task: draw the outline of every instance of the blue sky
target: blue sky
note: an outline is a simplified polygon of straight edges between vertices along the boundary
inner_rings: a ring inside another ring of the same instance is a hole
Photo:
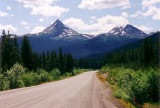
[[[119,26],[124,26],[127,24],[131,24],[137,27],[147,33],[160,30],[160,0],[1,0],[0,7],[0,32],[3,29],[8,30],[13,33],[20,35],[28,33],[34,33],[41,32],[45,28],[51,24],[57,19],[59,19],[65,24],[71,28],[81,33],[93,34],[106,33],[114,27]]]

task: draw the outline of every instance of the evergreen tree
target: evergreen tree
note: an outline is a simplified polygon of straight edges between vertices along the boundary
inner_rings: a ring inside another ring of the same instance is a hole
[[[74,63],[73,62],[73,58],[71,54],[67,54],[66,57],[66,72],[72,73],[73,76],[73,67]]]
[[[2,58],[1,62],[1,66],[4,71],[8,69],[10,69],[10,68],[13,64],[12,65],[11,58],[12,56],[11,55],[13,50],[12,47],[13,45],[11,43],[10,34],[6,35],[5,30],[3,30],[2,35],[1,50],[1,60]]]
[[[44,51],[43,50],[41,57],[42,61],[41,59],[42,63],[42,68],[45,69],[46,67],[46,56]]]
[[[53,50],[51,53],[51,59],[50,57],[51,61],[51,68],[54,69],[58,67],[57,64],[57,59],[56,52]]]
[[[20,62],[20,53],[18,44],[16,35],[12,40],[11,38],[12,42],[12,48],[10,49],[12,49],[11,53],[12,51],[11,56],[11,61],[13,66],[14,64]]]
[[[32,50],[29,40],[27,36],[24,36],[22,41],[21,54],[22,64],[30,70],[32,69]]]
[[[59,64],[58,68],[62,75],[63,74],[65,73],[65,65],[64,56],[62,52],[62,49],[60,47],[59,51],[59,55],[58,60]]]

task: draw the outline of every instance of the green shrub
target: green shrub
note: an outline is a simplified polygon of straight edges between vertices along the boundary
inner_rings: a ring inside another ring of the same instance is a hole
[[[44,73],[40,73],[40,82],[46,82],[50,81],[50,74],[49,76],[48,72],[42,72]]]
[[[41,81],[41,80],[40,76],[36,73],[34,73],[32,72],[31,74],[33,78],[33,82],[32,80],[34,86],[35,85],[36,85],[40,83]]]
[[[60,69],[52,69],[54,70],[50,71],[50,73],[49,73],[52,78],[52,80],[58,80],[60,78],[61,74],[59,70]]]
[[[129,91],[131,98],[132,96],[133,101],[138,102],[136,103],[142,104],[148,101],[149,97],[149,89],[150,85],[148,83],[148,79],[147,75],[143,74],[144,75],[136,74],[134,77],[134,79],[131,83],[131,90]]]
[[[26,87],[34,85],[35,82],[33,81],[34,79],[33,73],[26,73],[28,74],[24,74],[22,77],[22,78],[24,82]]]
[[[123,70],[119,71],[116,77],[117,81],[117,85],[128,95],[130,95],[131,87],[131,83],[132,85],[131,81],[132,82],[134,78],[134,74],[133,74],[132,70],[128,69],[125,70],[124,68]]]
[[[8,72],[4,72],[4,76],[2,73],[1,75],[1,68],[0,71],[0,91],[5,90],[17,88],[26,87],[39,84],[43,82],[47,82],[53,80],[58,80],[63,78],[67,76],[71,76],[73,74],[71,73],[66,73],[62,76],[59,70],[58,69],[54,69],[48,73],[48,72],[40,68],[35,71],[37,72],[30,71],[32,72],[26,72],[26,69],[21,65],[17,63],[9,70],[6,71]],[[75,75],[82,72],[87,71],[89,70],[83,69],[74,69],[74,73]]]
[[[83,72],[90,71],[92,70],[88,69],[84,69],[74,68],[73,70],[73,74],[76,75]]]
[[[1,90],[9,90],[10,88],[10,83],[8,79],[6,78],[4,78],[2,82],[2,84],[1,88],[2,86]]]
[[[67,76],[71,76],[73,74],[71,73],[65,73],[66,78]]]
[[[0,74],[0,91],[7,90],[11,89],[8,87],[10,87],[10,83],[8,79],[6,77],[5,78],[3,74]]]
[[[105,73],[109,71],[111,69],[109,67],[105,66],[103,66],[101,70],[98,72],[103,73]]]
[[[18,76],[18,77],[15,82],[16,82],[16,88],[26,87],[25,86],[25,84],[21,76]]]
[[[7,70],[7,76],[10,81],[10,88],[12,89],[13,88],[17,88],[25,86],[24,85],[24,83],[22,79],[22,75],[25,74],[25,68],[21,65],[17,63],[9,70]]]
[[[146,71],[146,73],[148,77],[148,83],[150,87],[149,88],[149,92],[150,90],[149,94],[151,98],[150,101],[157,102],[159,101],[159,94],[158,96],[159,92],[160,84],[160,78],[159,80],[160,76],[160,72],[159,74],[160,71],[158,70],[151,69],[151,70]]]
[[[117,91],[113,93],[114,97],[121,99],[124,99],[126,101],[130,101],[130,97],[124,93],[121,89],[118,89]]]
[[[40,68],[39,67],[36,71],[36,73],[41,74],[41,73],[45,73],[46,71]]]
[[[159,87],[160,83],[159,81],[160,75],[158,70],[149,69],[147,70],[141,70],[133,71],[132,69],[118,68],[111,68],[104,66],[106,67],[103,67],[102,71],[104,71],[108,72],[109,76],[108,74],[107,80],[110,84],[114,84],[118,89],[114,94],[115,97],[124,99],[125,100],[140,104],[142,104],[146,102],[158,102]]]
[[[0,91],[2,91],[3,79],[4,75],[3,77],[3,74],[0,73]]]

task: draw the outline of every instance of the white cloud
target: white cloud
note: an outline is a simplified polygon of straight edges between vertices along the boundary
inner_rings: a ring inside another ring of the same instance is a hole
[[[88,32],[89,30],[91,34],[92,32],[93,34],[93,32],[97,34],[102,33],[106,33],[112,29],[113,27],[118,26],[124,25],[128,24],[128,20],[126,18],[119,16],[112,16],[108,15],[97,19],[95,22],[96,23],[88,24],[87,24],[83,21],[81,19],[73,18],[66,19],[63,23],[75,29],[82,31],[84,33],[86,33],[86,31]]]
[[[151,27],[143,26],[145,25],[137,26],[136,25],[134,26],[143,31],[150,31],[154,29]]]
[[[7,10],[11,10],[13,9],[9,6],[7,6],[6,8]]]
[[[37,33],[41,32],[46,28],[42,26],[37,26],[30,32],[33,33]]]
[[[23,25],[27,25],[29,24],[25,21],[21,21],[21,23],[19,24]]]
[[[8,13],[7,13],[0,11],[0,17],[3,17],[8,16]]]
[[[140,17],[138,18],[144,17],[151,16],[153,20],[160,20],[160,8],[158,8],[157,9],[156,4],[160,3],[160,0],[142,0],[142,3],[143,11],[138,11],[134,14],[130,16],[133,17]]]
[[[160,0],[142,0],[142,4],[143,8],[145,8],[151,6],[155,4],[160,3]]]
[[[28,26],[26,26],[25,29],[27,29],[27,30],[31,28]]]
[[[55,22],[53,21],[49,22],[52,24]]]
[[[122,12],[122,16],[127,18],[128,17],[128,13],[124,12]]]
[[[96,18],[96,16],[91,16],[90,19],[95,20]]]
[[[69,11],[69,9],[67,8],[65,8],[57,6],[48,6],[50,5],[40,6],[28,5],[24,5],[25,8],[31,8],[32,10],[31,14],[34,15],[41,15],[45,16],[50,17],[54,16],[59,17],[64,13]]]
[[[122,9],[129,8],[130,7],[130,3],[129,0],[82,0],[81,4],[78,6],[79,8],[93,10],[95,9],[98,10],[106,8],[123,7],[122,8]]]
[[[155,6],[150,6],[147,11],[142,15],[147,16],[152,16],[152,19],[156,20],[160,20],[160,8],[156,8]]]
[[[34,15],[41,15],[45,16],[50,17],[54,16],[59,17],[64,13],[69,11],[69,10],[68,8],[64,8],[59,6],[54,5],[53,7],[53,3],[58,0],[18,0],[16,1],[24,3],[24,7],[26,8],[30,8],[32,9],[31,14]]]
[[[43,22],[44,20],[45,19],[41,18],[40,17],[39,22]]]
[[[32,5],[42,5],[40,6],[46,5],[50,5],[56,0],[18,0],[16,1],[21,2],[25,4]]]
[[[136,13],[129,16],[132,17],[136,17],[141,18],[143,16],[143,12],[141,11],[136,11]]]
[[[160,8],[158,8],[154,6],[150,6],[150,8],[149,6],[147,10],[143,12],[142,11],[138,11],[134,14],[130,16],[132,17],[140,17],[138,18],[144,17],[151,16],[153,20],[160,20]]]
[[[6,25],[4,26],[0,24],[0,30],[3,30],[4,28],[4,30],[13,32],[17,31],[17,28],[12,25]]]

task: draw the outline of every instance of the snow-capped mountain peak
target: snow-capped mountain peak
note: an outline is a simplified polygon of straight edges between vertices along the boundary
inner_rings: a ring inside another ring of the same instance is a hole
[[[107,35],[120,36],[126,36],[139,38],[143,38],[149,35],[147,35],[147,34],[135,27],[129,24],[125,25],[127,26],[119,26],[112,29],[112,30],[107,33]]]
[[[67,40],[71,41],[76,40],[84,40],[91,39],[92,36],[90,35],[84,35],[77,32],[73,30],[65,25],[58,19],[54,22],[54,23],[49,26],[41,32],[36,34],[32,34],[35,35],[37,36],[35,37],[50,38],[48,39],[63,40]]]

